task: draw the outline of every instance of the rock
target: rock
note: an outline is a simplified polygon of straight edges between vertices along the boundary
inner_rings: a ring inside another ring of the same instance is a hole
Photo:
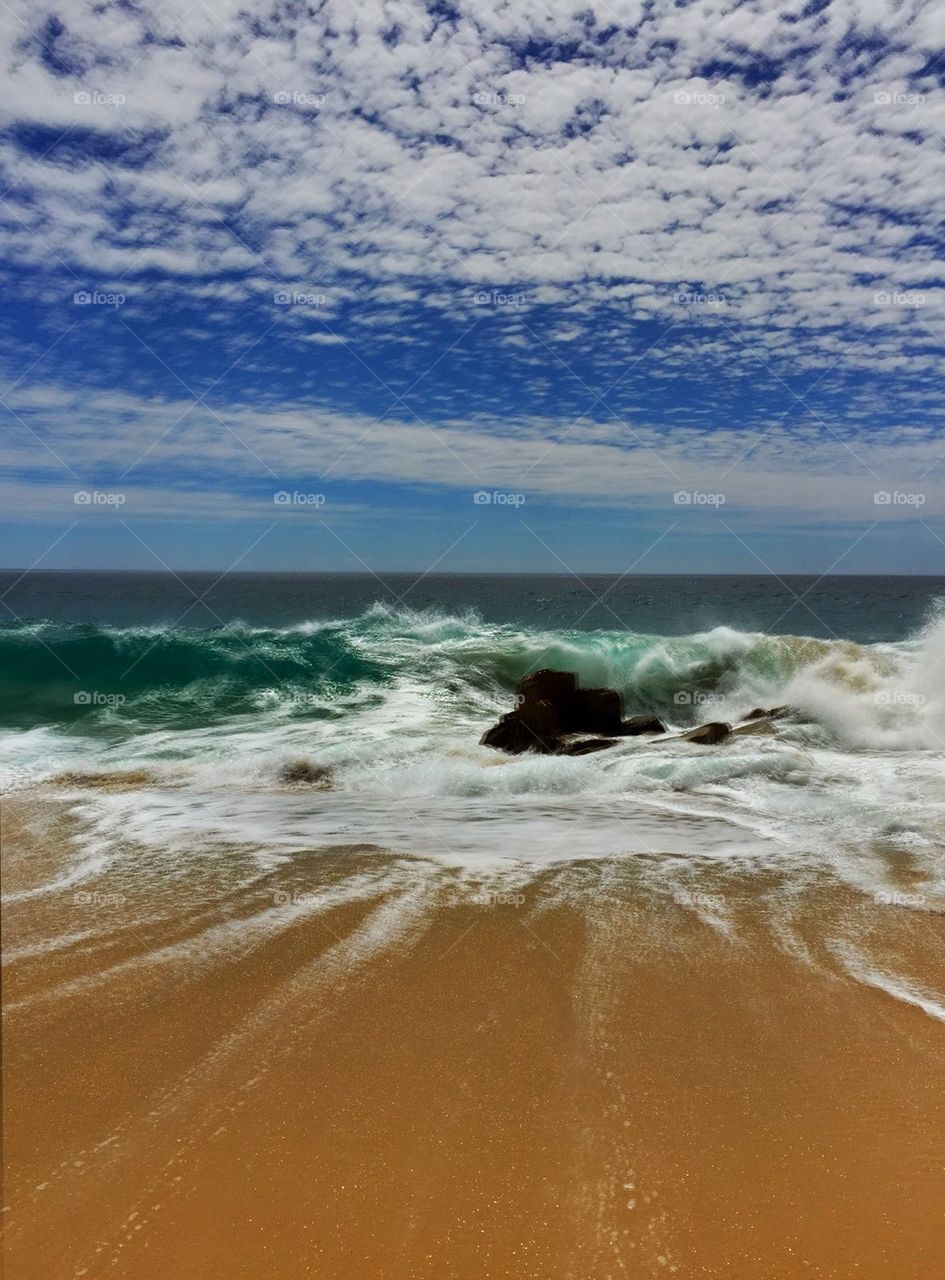
[[[543,669],[526,676],[519,682],[514,710],[502,716],[497,724],[483,734],[480,744],[516,754],[531,751],[548,754],[558,752],[565,729],[562,714],[569,706],[576,689],[576,676],[572,673]]]
[[[622,715],[622,701],[617,691],[603,688],[578,689],[575,673],[544,669],[525,676],[519,684],[516,696],[517,711],[528,713],[537,702],[545,702],[554,707],[563,733],[619,733]]]
[[[159,777],[149,770],[135,770],[93,773],[68,771],[51,778],[52,786],[92,788],[114,791],[129,789],[136,789],[158,783]]]
[[[770,709],[756,708],[749,712],[745,719],[750,720],[767,719],[769,720],[782,718],[789,715],[796,714],[796,710],[787,704]]]
[[[708,722],[680,735],[681,739],[705,745],[712,745],[730,736],[733,728],[727,723],[721,722]]]
[[[776,733],[775,728],[768,719],[757,719],[737,726],[732,729],[733,735],[772,735]]]
[[[617,738],[601,738],[584,738],[564,742],[559,746],[557,754],[576,756],[593,753],[606,749],[616,744]]]
[[[481,744],[517,754],[529,750],[546,753],[583,754],[610,746],[616,738],[643,733],[665,733],[666,727],[661,720],[651,716],[636,716],[624,721],[622,699],[618,691],[605,688],[579,689],[575,673],[544,669],[525,676],[518,685],[515,710],[505,715],[479,739]],[[578,734],[600,735],[580,742],[564,742],[565,737]]]
[[[519,683],[516,698],[517,705],[520,710],[534,702],[543,701],[560,708],[570,701],[576,690],[576,677],[574,673],[543,669],[525,676]]]
[[[655,716],[645,715],[637,715],[622,721],[619,732],[621,736],[632,736],[642,734],[661,734],[667,732],[667,727],[664,722]]]
[[[575,689],[563,709],[562,720],[569,731],[617,735],[621,733],[623,709],[621,696],[617,691],[604,688]]]
[[[562,732],[562,727],[556,710],[548,700],[534,699],[523,704],[513,711],[502,716],[497,724],[483,734],[480,744],[516,754],[531,750],[543,753],[553,753],[559,749]]]
[[[298,759],[286,763],[279,771],[279,778],[281,782],[288,784],[302,784],[328,786],[330,782],[330,770],[304,759]]]

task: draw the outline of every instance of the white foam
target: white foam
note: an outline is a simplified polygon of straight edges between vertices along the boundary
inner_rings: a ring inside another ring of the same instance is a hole
[[[945,754],[945,616],[932,621],[915,642],[901,646],[878,646],[868,649],[857,646],[833,646],[823,658],[800,671],[787,685],[784,697],[826,728],[843,746],[857,750],[930,750]]]
[[[850,976],[856,980],[883,992],[897,1000],[912,1005],[934,1019],[945,1023],[945,997],[927,991],[911,980],[894,974],[884,973],[873,966],[851,947],[839,943],[834,949]]]
[[[83,843],[75,844],[78,854],[72,865],[50,880],[32,888],[6,893],[0,896],[0,900],[4,905],[8,905],[58,893],[101,876],[107,869],[111,860],[108,846],[100,842],[93,842],[90,846]]]
[[[96,873],[125,836],[149,848],[172,847],[187,857],[206,842],[253,849],[261,872],[315,844],[372,843],[406,852],[482,860],[524,857],[542,861],[550,844],[582,856],[614,856],[657,837],[667,850],[755,846],[806,864],[825,861],[860,888],[887,887],[889,856],[908,856],[939,880],[945,835],[944,619],[935,620],[913,642],[878,646],[746,633],[722,627],[700,635],[660,639],[632,634],[531,632],[465,618],[437,617],[379,608],[352,624],[312,624],[312,629],[343,625],[356,652],[392,673],[385,682],[367,681],[338,699],[316,698],[311,706],[331,717],[308,718],[261,690],[259,710],[192,729],[145,729],[119,743],[46,729],[8,735],[5,759],[31,776],[74,767],[163,770],[164,785],[135,792],[84,792],[82,814],[93,826],[92,842],[64,879],[31,892],[49,892]],[[580,671],[582,679],[634,690],[650,684],[669,691],[708,670],[718,674],[716,700],[699,708],[702,719],[735,718],[757,703],[795,702],[812,722],[780,721],[776,736],[732,738],[711,748],[666,739],[632,738],[588,757],[510,757],[477,745],[481,732],[510,702],[495,676],[500,657],[510,671],[532,660]],[[284,764],[300,757],[331,769],[334,791],[287,789],[278,777]]]

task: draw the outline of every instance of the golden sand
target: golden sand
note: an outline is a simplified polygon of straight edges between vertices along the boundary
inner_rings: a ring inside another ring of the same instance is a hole
[[[752,1280],[811,1277],[874,1280],[942,1280],[945,1267],[945,1025],[931,1012],[879,988],[869,973],[906,975],[916,991],[945,990],[941,915],[879,905],[824,877],[798,888],[772,872],[740,877],[705,868],[692,900],[655,890],[644,859],[565,864],[500,883],[367,848],[313,852],[260,876],[231,851],[202,856],[172,883],[155,875],[144,852],[57,892],[9,901],[4,914],[5,1280],[261,1280],[385,1278],[593,1280],[668,1276]],[[73,818],[54,795],[2,808],[6,893],[29,889],[63,868]],[[852,956],[868,959],[867,979],[852,977]]]

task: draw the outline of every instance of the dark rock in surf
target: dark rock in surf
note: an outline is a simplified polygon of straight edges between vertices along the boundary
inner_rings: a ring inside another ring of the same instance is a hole
[[[541,669],[522,678],[517,688],[516,703],[519,709],[540,701],[546,701],[559,709],[569,703],[577,688],[575,673]]]
[[[577,756],[595,753],[616,745],[617,738],[608,738],[592,737],[590,738],[580,738],[561,743],[557,750],[557,754],[572,756]]]
[[[621,736],[633,736],[643,734],[662,734],[667,732],[667,727],[664,722],[655,716],[642,714],[634,716],[622,721],[620,732]]]
[[[557,751],[561,743],[562,727],[556,711],[550,702],[544,699],[534,699],[501,717],[498,723],[486,732],[480,740],[481,744],[516,754],[532,751],[548,754]]]
[[[329,769],[304,759],[290,761],[283,765],[279,772],[279,778],[281,782],[291,785],[315,785],[326,787],[330,785],[331,775]]]
[[[636,716],[624,721],[622,699],[618,691],[604,688],[579,689],[575,673],[544,669],[525,676],[519,684],[516,696],[516,707],[484,734],[480,741],[484,745],[518,754],[526,751],[574,755],[605,749],[619,737],[647,733],[665,733],[666,727],[661,720],[651,716]],[[580,734],[599,735],[590,740],[570,741],[571,736]]]
[[[593,688],[585,690],[575,689],[570,698],[561,708],[561,717],[569,731],[618,735],[622,732],[623,709],[621,696],[617,691],[605,688]]]
[[[480,740],[481,744],[516,754],[532,751],[545,754],[555,753],[561,749],[563,736],[568,730],[565,722],[566,712],[576,691],[576,676],[572,673],[543,669],[525,676],[519,683],[515,699],[516,705],[514,710],[502,716],[497,724],[487,731]]]
[[[767,719],[755,719],[739,725],[732,729],[733,735],[774,735],[776,732],[775,726]]]
[[[789,715],[796,714],[795,709],[788,705],[784,705],[769,709],[756,708],[749,712],[746,718],[747,720],[766,719],[770,720],[783,718]]]
[[[732,727],[726,722],[708,722],[680,735],[680,739],[704,745],[712,745],[732,735]]]

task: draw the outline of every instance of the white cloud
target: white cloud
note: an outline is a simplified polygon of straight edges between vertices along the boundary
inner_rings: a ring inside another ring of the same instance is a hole
[[[464,503],[471,491],[482,488],[526,492],[529,502],[567,503],[688,517],[687,505],[674,503],[674,493],[722,494],[725,514],[766,514],[776,524],[816,525],[821,522],[926,519],[945,517],[945,487],[939,482],[945,446],[932,430],[905,422],[881,431],[849,432],[849,423],[812,421],[791,431],[774,419],[734,426],[724,421],[709,429],[655,427],[644,419],[600,421],[522,417],[513,425],[471,417],[431,425],[410,414],[389,413],[380,418],[318,410],[289,402],[256,408],[241,404],[215,408],[213,415],[186,397],[171,402],[114,392],[91,396],[52,386],[12,392],[8,401],[19,417],[7,429],[0,465],[10,473],[33,472],[41,487],[21,485],[6,496],[9,517],[34,518],[55,508],[62,519],[71,514],[72,493],[79,488],[127,492],[129,512],[213,519],[221,515],[260,515],[274,490],[295,488],[332,494],[357,481],[412,486]],[[920,500],[873,501],[876,493],[921,494]]]
[[[820,13],[778,3],[724,0],[586,5],[551,0],[465,5],[457,19],[436,18],[418,3],[329,4],[299,24],[285,8],[238,5],[147,4],[122,10],[74,0],[63,14],[64,34],[50,36],[51,4],[41,0],[2,11],[8,119],[49,128],[48,155],[31,157],[9,140],[0,155],[14,182],[3,247],[12,261],[47,267],[59,258],[77,272],[124,276],[130,286],[146,272],[238,297],[271,295],[274,284],[331,275],[342,298],[359,297],[351,321],[372,320],[411,296],[454,312],[471,309],[470,289],[480,282],[525,284],[535,304],[554,297],[577,325],[617,298],[626,299],[628,321],[672,310],[658,288],[690,280],[727,289],[727,320],[773,356],[815,363],[824,357],[823,329],[844,326],[862,331],[877,318],[868,300],[873,287],[908,288],[937,278],[936,256],[925,234],[940,216],[945,97],[936,76],[920,72],[941,43],[936,3],[834,3]],[[876,367],[923,367],[910,317],[883,315],[869,347],[851,358]],[[744,64],[756,56],[781,65],[757,84],[731,70],[714,78],[706,67]],[[96,160],[73,146],[91,130],[109,143]],[[940,336],[941,297],[922,316]],[[882,49],[848,43],[850,34],[882,37]],[[618,340],[615,357],[634,341],[631,323]],[[49,55],[75,73],[54,73]]]

